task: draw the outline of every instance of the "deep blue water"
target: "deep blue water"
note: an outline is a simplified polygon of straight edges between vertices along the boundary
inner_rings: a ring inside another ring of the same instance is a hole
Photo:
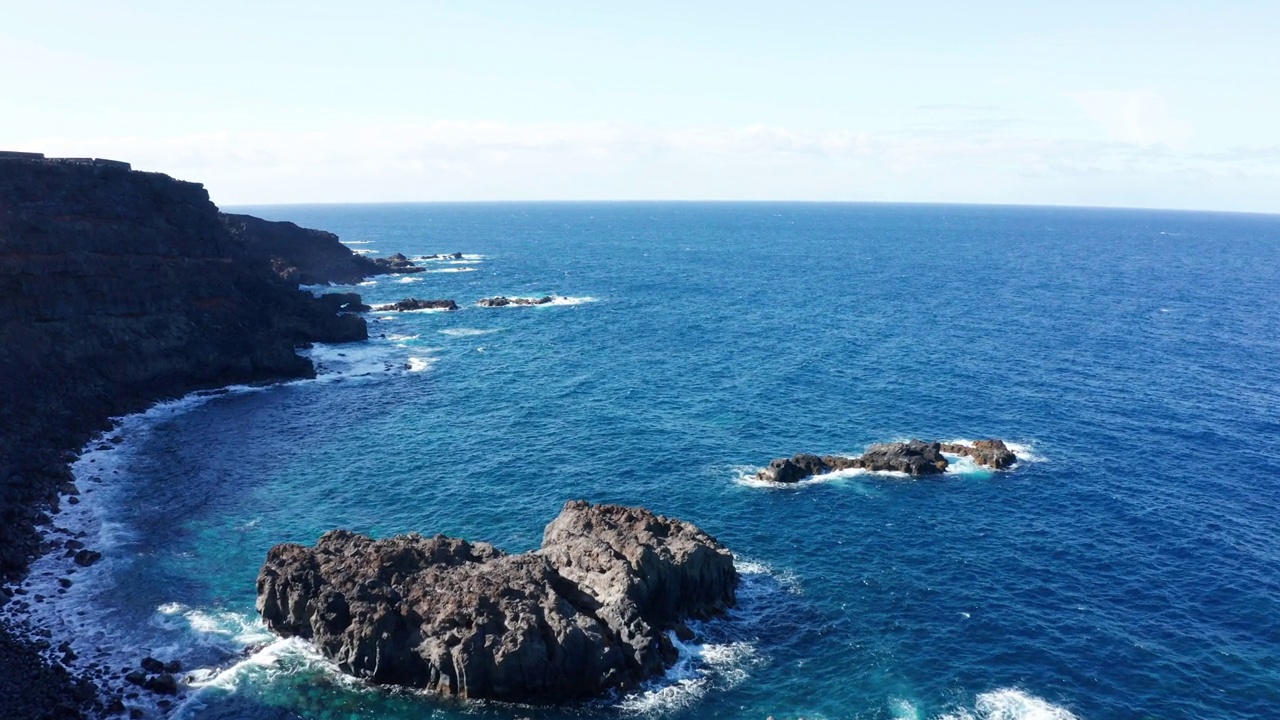
[[[462,311],[372,316],[369,347],[321,350],[322,367],[347,375],[229,395],[139,421],[115,461],[121,477],[92,504],[117,546],[95,608],[138,644],[225,671],[179,713],[192,718],[628,717],[699,718],[1135,718],[1275,717],[1280,695],[1280,217],[1083,209],[813,204],[498,204],[238,208],[335,232],[356,248],[411,255],[459,251],[478,256],[402,283],[394,276],[357,289],[376,303],[412,296],[456,298]],[[645,694],[562,710],[454,703],[364,688],[336,677],[297,647],[273,646],[237,666],[242,645],[265,639],[254,625],[254,577],[268,547],[280,541],[309,542],[336,525],[378,535],[443,532],[518,550],[534,547],[563,502],[572,498],[638,504],[697,523],[735,551],[746,574],[742,607],[732,618],[704,625],[703,655]],[[933,480],[861,474],[778,491],[741,481],[754,468],[795,451],[859,453],[868,443],[913,437],[943,440],[991,436],[1009,438],[1030,454],[1009,474],[968,469]],[[479,309],[482,296],[551,294],[581,301],[540,308]]]

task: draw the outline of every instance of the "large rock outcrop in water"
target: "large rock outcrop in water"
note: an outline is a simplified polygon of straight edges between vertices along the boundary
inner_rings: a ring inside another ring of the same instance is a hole
[[[757,473],[757,479],[780,483],[794,483],[813,476],[841,470],[858,468],[873,471],[901,471],[914,477],[942,474],[950,465],[943,453],[972,457],[978,464],[998,469],[1007,469],[1017,463],[1017,457],[1000,439],[980,440],[970,444],[927,442],[914,440],[872,445],[863,455],[856,457],[834,456],[820,456],[803,453],[787,458],[775,459],[765,468]]]
[[[312,376],[313,364],[293,351],[301,343],[354,341],[368,337],[364,319],[336,312],[332,301],[317,300],[274,274],[268,262],[248,251],[243,241],[230,233],[203,187],[159,174],[132,171],[128,164],[108,161],[47,159],[35,154],[0,153],[0,575],[9,580],[21,575],[41,544],[36,528],[58,504],[58,492],[72,479],[65,463],[96,432],[108,428],[111,416],[139,411],[157,400],[229,384]],[[0,717],[17,719],[73,712],[87,696],[78,690],[65,701],[55,701],[61,679],[30,670],[42,666],[0,632],[0,675],[32,702],[12,705],[13,693],[0,692]]]
[[[459,309],[455,300],[449,299],[430,299],[406,298],[392,304],[377,306],[377,311],[390,311],[405,312],[421,310],[442,310],[451,311]]]
[[[546,529],[541,550],[510,556],[488,545],[439,536],[406,535],[378,541],[339,529],[323,535],[314,548],[285,543],[272,548],[259,575],[257,607],[268,627],[280,635],[305,637],[348,673],[376,682],[423,688],[441,695],[525,702],[557,702],[629,687],[662,671],[677,655],[665,632],[680,627],[685,619],[717,616],[734,604],[737,579],[731,554],[714,539],[689,523],[657,516],[645,509],[571,502]]]

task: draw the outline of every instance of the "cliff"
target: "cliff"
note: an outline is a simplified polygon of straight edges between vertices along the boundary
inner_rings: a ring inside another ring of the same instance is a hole
[[[48,508],[56,507],[58,488],[69,478],[65,460],[115,415],[141,410],[154,401],[221,385],[313,376],[313,365],[293,352],[298,343],[360,341],[368,336],[363,318],[334,312],[334,304],[313,298],[274,272],[269,262],[229,228],[202,186],[158,174],[132,171],[127,164],[90,160],[52,160],[25,154],[0,154],[0,574],[10,578],[22,573],[39,544],[36,528]],[[0,647],[0,675],[23,685],[28,672],[10,647]],[[54,713],[55,706],[33,698],[24,709],[7,706],[0,696],[0,717],[28,717],[32,707]],[[25,685],[29,698],[39,697],[40,680],[34,677]],[[12,638],[0,635],[0,645],[12,645]]]
[[[246,215],[223,213],[221,218],[231,235],[242,242],[248,255],[267,261],[282,278],[304,285],[335,284],[355,284],[369,276],[385,274],[398,274],[422,272],[425,268],[416,265],[400,254],[386,258],[369,258],[354,253],[340,242],[337,235],[325,231],[302,228],[291,222],[273,222]]]

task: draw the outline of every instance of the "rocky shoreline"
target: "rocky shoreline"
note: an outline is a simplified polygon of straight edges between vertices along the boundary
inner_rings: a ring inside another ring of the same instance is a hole
[[[7,585],[22,578],[31,559],[46,549],[40,533],[56,519],[61,504],[79,502],[68,464],[93,436],[111,430],[111,418],[141,411],[157,401],[181,397],[196,390],[314,377],[314,367],[294,349],[316,342],[352,342],[368,338],[359,295],[316,297],[297,288],[300,279],[339,282],[370,274],[422,271],[403,257],[376,261],[354,255],[331,234],[219,212],[202,186],[155,173],[137,172],[126,163],[87,159],[54,159],[32,154],[0,153],[0,379],[0,575],[6,583],[0,604],[15,602]],[[0,626],[0,718],[69,718],[125,711],[118,698],[101,698],[95,689],[107,670],[84,665],[39,637],[28,641]],[[82,546],[65,549],[90,564],[98,551]]]

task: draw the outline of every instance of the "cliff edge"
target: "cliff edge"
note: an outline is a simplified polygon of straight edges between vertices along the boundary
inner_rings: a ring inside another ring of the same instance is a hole
[[[65,462],[96,432],[107,429],[112,416],[138,411],[158,400],[180,396],[196,389],[315,375],[311,362],[293,352],[300,343],[353,341],[367,338],[366,322],[356,315],[335,313],[333,304],[318,300],[274,272],[269,262],[229,229],[202,186],[155,173],[137,172],[124,163],[87,159],[48,159],[29,153],[0,153],[0,574],[9,579],[21,575],[40,544],[36,528],[57,505],[58,489],[71,478]],[[56,686],[67,674],[56,667],[35,668],[13,638],[0,631],[0,682],[14,685],[14,694],[0,687],[0,717],[71,717],[85,708],[85,693],[69,694]]]

